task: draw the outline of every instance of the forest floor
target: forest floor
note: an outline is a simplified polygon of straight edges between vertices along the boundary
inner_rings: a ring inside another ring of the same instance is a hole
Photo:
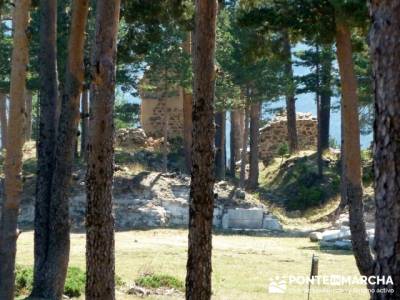
[[[286,281],[289,276],[309,276],[312,254],[319,255],[319,275],[329,276],[333,275],[348,276],[359,276],[352,253],[344,251],[321,251],[315,243],[311,243],[307,237],[297,237],[288,232],[277,235],[247,235],[215,233],[213,240],[213,299],[229,300],[234,299],[240,300],[277,299],[307,299],[307,284],[288,283],[284,294],[275,294],[269,293],[268,288],[272,280],[278,277]],[[157,229],[153,230],[120,232],[116,233],[116,272],[128,286],[134,283],[139,276],[150,273],[171,275],[184,282],[187,247],[187,230]],[[313,285],[310,299],[368,299],[367,291],[363,285],[341,285],[337,286],[325,285]],[[23,232],[18,239],[17,265],[31,266],[33,262],[33,232]],[[72,234],[70,265],[84,269],[85,259],[85,234]],[[183,293],[172,296],[149,296],[145,299],[183,299]],[[143,299],[142,297],[128,295],[118,291],[117,300]]]

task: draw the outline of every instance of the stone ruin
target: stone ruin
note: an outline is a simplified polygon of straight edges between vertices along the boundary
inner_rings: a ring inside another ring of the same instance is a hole
[[[167,116],[168,132],[168,137],[176,137],[182,135],[183,127],[183,89],[177,89],[176,93],[170,93],[170,95],[164,99],[166,100],[161,102],[159,94],[145,93],[141,90],[141,97],[142,101],[141,106],[141,114],[140,118],[142,126],[147,135],[155,138],[159,138],[163,136],[163,131],[166,122],[165,116]]]
[[[272,119],[267,125],[260,129],[260,135],[259,156],[261,160],[267,163],[273,158],[278,155],[278,151],[282,144],[288,143],[287,122],[287,117],[285,112]],[[317,145],[318,123],[317,118],[310,113],[296,113],[296,120],[299,150],[311,150],[316,149]]]
[[[189,219],[189,207],[190,177],[174,173],[164,173],[144,171],[132,178],[115,178],[114,185],[114,197],[113,207],[115,218],[116,230],[125,230],[155,228],[166,228],[170,227],[187,228]],[[214,228],[225,230],[278,231],[282,230],[282,226],[277,218],[261,203],[250,194],[236,188],[225,181],[215,184]],[[84,172],[74,179],[75,185],[70,201],[70,212],[72,230],[82,231],[85,227],[86,196],[84,192]],[[25,195],[21,205],[19,224],[22,228],[32,228],[34,220],[34,199],[32,195]]]

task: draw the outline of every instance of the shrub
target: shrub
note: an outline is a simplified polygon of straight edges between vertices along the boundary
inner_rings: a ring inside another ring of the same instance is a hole
[[[184,286],[183,282],[180,280],[172,276],[163,274],[145,274],[134,281],[138,285],[142,287],[148,288],[152,288],[154,289],[162,287],[173,288],[179,290],[183,290]]]
[[[85,290],[86,276],[85,271],[84,273],[81,269],[74,267],[70,267],[68,270],[66,282],[64,290],[64,294],[68,296],[69,297],[78,297],[82,294],[83,294]]]
[[[20,266],[16,266],[16,273],[15,284],[16,294],[18,295],[30,293],[28,292],[31,291],[33,282],[33,269],[31,268]]]
[[[79,297],[84,293],[86,277],[85,272],[78,268],[74,267],[70,267],[68,270],[67,277],[65,285],[64,294],[70,297]],[[33,271],[32,267],[18,266],[16,268],[16,278],[15,282],[16,286],[16,295],[24,295],[28,294],[32,290],[33,280]]]
[[[298,192],[297,196],[291,199],[287,204],[287,208],[290,210],[303,210],[313,206],[319,205],[322,201],[324,197],[324,192],[321,187],[316,186],[312,187],[300,186],[298,190]]]

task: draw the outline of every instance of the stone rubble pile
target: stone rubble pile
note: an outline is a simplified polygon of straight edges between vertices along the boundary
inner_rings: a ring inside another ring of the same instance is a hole
[[[320,232],[316,231],[309,234],[310,241],[315,242],[319,244],[321,248],[329,249],[344,250],[352,250],[351,233],[348,218],[348,214],[343,214],[335,224],[338,227],[335,229],[330,229]],[[375,230],[372,224],[367,223],[367,230],[368,240],[371,246],[372,246],[374,240]]]
[[[145,147],[148,139],[146,134],[143,129],[139,128],[124,128],[118,130],[115,135],[115,143],[117,147]]]

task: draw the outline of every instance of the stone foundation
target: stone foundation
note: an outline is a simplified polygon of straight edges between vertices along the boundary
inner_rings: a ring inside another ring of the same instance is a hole
[[[190,177],[174,174],[163,174],[155,172],[144,172],[129,180],[125,179],[123,192],[118,188],[114,189],[114,211],[116,230],[124,230],[141,229],[163,227],[180,227],[187,228],[189,220],[189,206],[188,201],[190,189]],[[213,223],[215,228],[226,230],[282,230],[282,226],[277,218],[270,213],[264,205],[245,192],[239,193],[235,187],[226,182],[220,182],[215,185],[216,200],[214,207],[214,216]],[[82,190],[70,198],[70,209],[71,225],[73,230],[82,231],[85,227],[86,196]],[[32,228],[34,219],[34,200],[32,196],[22,202],[19,219],[19,223],[22,228]]]

